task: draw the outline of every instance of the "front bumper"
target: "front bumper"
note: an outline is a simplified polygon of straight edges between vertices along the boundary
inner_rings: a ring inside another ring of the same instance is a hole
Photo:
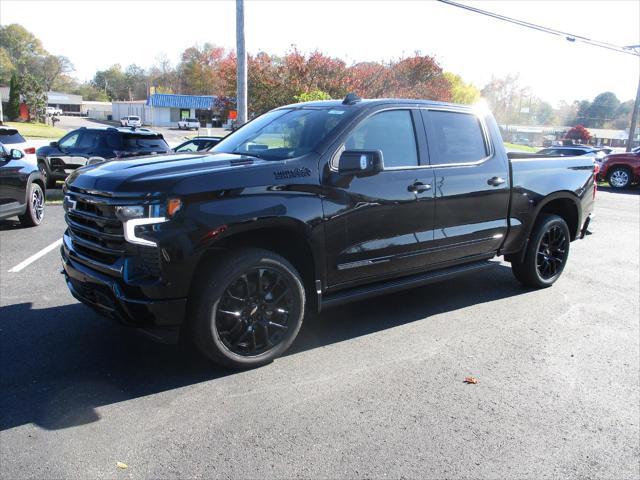
[[[73,259],[73,251],[66,241],[61,248],[63,271],[68,288],[73,296],[99,313],[128,326],[147,328],[159,327],[163,328],[177,327],[185,320],[187,298],[167,299],[141,299],[127,297],[117,279],[96,271]]]

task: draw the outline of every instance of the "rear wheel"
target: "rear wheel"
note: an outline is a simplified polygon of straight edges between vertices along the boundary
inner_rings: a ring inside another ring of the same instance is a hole
[[[524,260],[520,262],[512,262],[512,270],[516,278],[525,285],[537,288],[549,287],[561,276],[567,260],[570,246],[570,233],[566,222],[560,216],[544,214],[540,217],[535,226],[526,249]]]
[[[19,220],[23,226],[28,227],[38,226],[44,220],[45,198],[44,193],[41,187],[36,183],[30,183],[27,201],[27,208],[24,215],[19,216]]]
[[[615,167],[608,173],[608,182],[612,188],[619,189],[623,189],[627,188],[631,185],[632,181],[632,177],[631,173],[627,168],[621,167]]]
[[[250,248],[231,253],[227,258],[213,266],[205,282],[198,286],[193,298],[191,325],[192,338],[202,353],[219,364],[236,369],[252,368],[269,363],[282,354],[296,338],[302,324],[305,307],[305,294],[301,278],[293,266],[281,256],[265,250]]]

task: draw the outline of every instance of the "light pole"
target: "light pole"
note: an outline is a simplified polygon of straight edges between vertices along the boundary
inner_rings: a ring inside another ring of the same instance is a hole
[[[244,0],[236,0],[236,26],[237,80],[237,123],[239,127],[247,122],[247,55],[245,47],[244,24]]]
[[[637,90],[636,97],[632,114],[627,143],[626,152],[630,152],[632,147],[632,142],[635,137],[634,135],[636,128],[640,106],[640,77]],[[631,45],[623,48],[634,51],[640,58],[640,45]]]

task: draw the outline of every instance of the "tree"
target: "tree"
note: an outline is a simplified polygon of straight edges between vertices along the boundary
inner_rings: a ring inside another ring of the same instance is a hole
[[[331,96],[327,93],[320,90],[313,90],[308,92],[303,92],[298,95],[294,97],[297,102],[306,102],[315,101],[330,100]]]
[[[521,110],[524,105],[529,103],[528,99],[532,96],[529,88],[520,85],[518,75],[507,75],[506,77],[500,78],[492,77],[491,81],[481,90],[481,94],[487,101],[496,119],[501,123],[521,123]]]
[[[582,125],[576,125],[566,132],[565,137],[569,139],[577,140],[585,143],[588,142],[591,137],[590,132]]]
[[[620,105],[620,102],[615,94],[611,92],[604,92],[595,97],[588,110],[589,116],[591,120],[590,126],[597,128],[601,128],[605,123],[613,119],[616,111]]]
[[[535,106],[533,114],[534,114],[535,122],[540,125],[548,125],[554,117],[554,110],[551,104],[547,102],[543,101],[538,101]]]
[[[96,72],[92,81],[91,84],[98,90],[104,91],[110,100],[125,100],[129,99],[129,92],[124,72],[119,64],[115,64],[105,70]]]
[[[449,72],[444,72],[444,76],[449,83],[451,91],[451,101],[460,104],[474,104],[479,100],[481,95],[480,90],[471,83],[465,83],[459,75]]]
[[[6,50],[2,47],[0,47],[0,84],[5,84],[9,83],[16,69],[9,55]]]
[[[2,52],[0,52],[0,65],[2,66],[0,78],[7,75],[4,71],[8,67],[17,71],[19,75],[29,73],[37,82],[42,83],[44,89],[49,90],[57,77],[62,74],[67,73],[73,70],[73,66],[67,57],[51,55],[44,49],[40,40],[19,24],[12,24],[7,26],[0,26],[0,45],[2,45]]]
[[[20,89],[23,96],[24,102],[27,106],[29,113],[29,119],[32,121],[41,121],[44,119],[47,102],[47,96],[41,84],[36,77],[28,73],[26,73],[20,77]]]
[[[8,103],[8,107],[6,113],[7,117],[11,120],[17,120],[19,117],[20,95],[20,88],[17,77],[15,72],[11,75],[10,86],[10,90]]]

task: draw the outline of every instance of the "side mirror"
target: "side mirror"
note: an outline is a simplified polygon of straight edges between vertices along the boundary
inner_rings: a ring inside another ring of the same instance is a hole
[[[58,148],[59,146],[58,142],[56,141],[50,142],[50,147],[54,148]]]
[[[369,151],[363,150],[345,150],[340,155],[338,167],[338,173],[342,175],[370,176],[375,175],[382,171],[384,166],[383,161],[383,156],[381,150],[373,150]]]
[[[11,149],[10,151],[10,155],[11,159],[16,160],[22,159],[24,157],[24,153],[21,151],[17,149]]]

